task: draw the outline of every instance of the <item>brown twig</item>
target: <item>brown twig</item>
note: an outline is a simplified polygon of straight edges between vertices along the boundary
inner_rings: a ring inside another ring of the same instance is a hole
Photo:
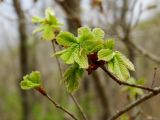
[[[130,104],[125,107],[121,110],[118,112],[114,114],[116,115],[114,115],[107,120],[115,120],[123,114],[127,112],[138,105],[153,97],[159,94],[160,92],[160,87],[153,90],[157,92],[151,92],[146,94],[140,98],[136,100]]]
[[[75,120],[78,120],[78,118],[76,117],[70,112],[59,104],[52,98],[51,98],[43,88],[44,87],[39,87],[35,89],[38,91],[50,101],[51,101],[54,106],[59,109],[65,113],[66,113]]]
[[[60,74],[61,79],[63,75],[60,63],[56,55],[56,60]],[[53,50],[54,54],[56,51],[54,43],[54,40],[51,41]]]
[[[156,92],[154,89],[146,87],[139,85],[131,84],[123,81],[119,79],[110,72],[107,70],[109,69],[107,69],[103,66],[101,66],[101,69],[107,74],[116,82],[120,85],[123,85],[133,87],[138,88],[149,91],[154,92]]]

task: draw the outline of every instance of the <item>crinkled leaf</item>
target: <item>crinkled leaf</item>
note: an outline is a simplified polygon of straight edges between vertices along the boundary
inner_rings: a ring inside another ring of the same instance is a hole
[[[103,48],[103,43],[101,41],[97,41],[89,40],[87,41],[86,41],[81,44],[86,51],[87,53],[88,54],[96,52]]]
[[[88,68],[89,64],[88,66],[88,60],[87,55],[84,49],[81,49],[75,56],[74,58],[76,63],[78,64],[80,68]]]
[[[75,59],[74,58],[77,53],[78,55],[79,47],[75,44],[72,45],[72,46],[66,49],[67,50],[63,52],[60,56],[61,59],[64,60],[65,63],[70,64],[74,63]]]
[[[114,55],[114,52],[112,50],[108,49],[101,49],[98,53],[98,60],[103,60],[108,62],[109,61],[112,59],[113,59]]]
[[[120,52],[116,51],[116,54],[119,60],[120,58],[121,60],[128,69],[134,71],[135,70],[134,66],[131,61],[122,54]]]
[[[92,32],[94,35],[97,41],[98,40],[102,40],[104,37],[104,31],[102,29],[98,28],[94,28]]]
[[[105,49],[109,49],[113,50],[114,46],[115,43],[113,39],[108,39],[104,41],[104,47]]]
[[[108,65],[108,70],[112,73],[114,73],[114,63],[112,59],[111,61],[109,61],[107,65]]]
[[[86,34],[90,34],[91,33],[91,29],[88,27],[80,27],[78,30],[78,36],[82,36]]]
[[[40,73],[39,71],[34,71],[28,75],[24,76],[23,79],[20,84],[21,88],[25,90],[30,89],[32,89],[40,86],[41,82]]]
[[[57,41],[59,45],[67,46],[71,46],[73,43],[77,43],[76,39],[72,33],[68,32],[63,32],[59,33],[59,35],[57,37]]]
[[[73,91],[77,89],[79,85],[79,80],[81,76],[82,76],[84,71],[82,70],[84,69],[79,68],[78,64],[73,64],[72,66],[68,68],[64,75],[64,79],[63,80],[67,87],[68,91],[72,92]]]
[[[42,38],[45,40],[53,40],[55,37],[55,35],[52,28],[48,25],[45,25],[44,28],[43,35],[42,33]]]
[[[84,42],[90,40],[94,40],[94,35],[92,33],[90,28],[88,27],[82,27],[78,29],[78,41],[79,43]]]
[[[127,80],[130,76],[130,75],[127,68],[126,67],[121,60],[116,57],[114,57],[114,74],[121,80]]]

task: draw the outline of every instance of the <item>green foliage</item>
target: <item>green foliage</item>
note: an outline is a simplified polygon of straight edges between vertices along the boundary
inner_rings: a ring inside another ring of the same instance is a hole
[[[78,37],[76,37],[72,34],[68,32],[60,32],[60,33],[57,37],[57,42],[58,44],[66,47],[66,49],[60,52],[58,52],[54,55],[58,55],[66,64],[72,64],[77,63],[80,67],[81,68],[88,68],[89,64],[88,65],[88,60],[87,55],[91,53],[95,52],[99,50],[103,47],[102,38],[103,40],[104,33],[100,28],[96,28],[91,31],[91,29],[87,27],[82,27],[78,29]]]
[[[78,79],[79,80],[81,76],[82,78],[83,72],[84,72],[82,68],[79,68],[78,64],[73,64],[72,66],[68,68],[64,75],[63,81],[66,85],[68,90],[71,92],[78,88],[79,83]]]
[[[114,39],[108,39],[104,41],[104,48],[107,49],[113,50],[115,42]]]
[[[52,40],[56,38],[56,42],[61,46],[63,47],[63,50],[55,52],[54,54],[64,61],[64,63],[68,64],[72,64],[72,65],[65,73],[64,77],[64,81],[66,84],[69,91],[71,91],[75,90],[78,86],[78,79],[82,76],[83,70],[84,69],[88,69],[94,67],[93,71],[94,70],[96,69],[105,62],[108,64],[108,69],[121,80],[128,80],[130,76],[129,71],[130,70],[134,70],[134,66],[124,55],[117,51],[113,51],[114,45],[115,44],[114,39],[108,39],[104,41],[104,32],[103,30],[99,28],[95,28],[92,30],[88,27],[80,27],[78,30],[78,36],[76,36],[69,32],[61,31],[60,32],[60,27],[61,23],[57,20],[53,13],[51,9],[47,9],[45,13],[45,17],[44,19],[37,17],[33,17],[32,22],[40,24],[40,27],[34,31],[37,32],[42,31],[42,38],[46,40]],[[96,54],[95,55],[92,59],[88,57],[92,54]],[[55,34],[55,33],[58,29],[59,32]],[[98,61],[97,59],[98,56]],[[91,65],[92,62],[92,66]]]
[[[130,70],[135,71],[134,65],[133,65],[131,61],[122,54],[120,52],[116,51],[116,55],[119,60],[123,62],[124,65]]]
[[[120,80],[128,80],[130,76],[128,69],[134,71],[134,69],[135,71],[134,66],[124,55],[117,51],[115,52],[110,52],[109,56],[106,51],[106,54],[101,53],[101,51],[99,51],[99,55],[100,53],[102,54],[101,57],[103,54],[103,60],[106,60],[108,63],[108,67],[109,71],[116,75]]]
[[[35,23],[39,24],[39,27],[33,31],[33,33],[42,32],[42,39],[47,40],[51,40],[55,39],[56,34],[55,33],[55,32],[60,30],[60,25],[62,25],[62,23],[60,23],[54,15],[54,12],[50,9],[52,8],[48,8],[47,10],[46,8],[45,14],[45,18],[35,17],[32,18],[32,22]]]
[[[131,87],[127,86],[123,88],[124,91],[128,91],[126,92],[129,93],[129,97],[131,100],[135,99],[137,95],[143,95],[143,90],[139,88]],[[133,77],[131,77],[126,81],[131,84],[135,84],[136,86],[136,84],[140,85],[144,85],[144,80],[142,79],[135,80]]]
[[[41,85],[41,81],[40,72],[38,71],[34,71],[28,75],[24,76],[23,79],[20,84],[21,88],[25,90],[36,88],[40,86]]]
[[[115,55],[113,51],[109,49],[101,49],[98,53],[98,60],[111,61],[109,60],[113,59],[114,55]]]

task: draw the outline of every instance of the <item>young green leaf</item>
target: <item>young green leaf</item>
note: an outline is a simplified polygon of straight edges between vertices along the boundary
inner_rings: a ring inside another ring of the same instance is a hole
[[[109,49],[113,50],[114,46],[115,43],[113,39],[108,39],[104,41],[104,47],[105,49]]]
[[[109,61],[107,65],[108,65],[108,70],[112,73],[114,73],[114,59],[110,61]]]
[[[72,66],[68,68],[64,75],[64,76],[63,82],[66,84],[68,91],[72,92],[78,88],[79,84],[79,80],[81,76],[82,76],[84,71],[82,70],[84,69],[79,68],[79,65],[77,64],[73,64]]]
[[[52,28],[48,25],[45,25],[44,28],[43,35],[42,33],[42,38],[45,40],[53,40],[55,37],[55,35]]]
[[[35,16],[32,17],[32,22],[35,23],[40,23],[44,21],[42,18]]]
[[[94,35],[92,33],[90,28],[88,27],[82,27],[78,29],[78,42],[80,43],[85,42],[89,40],[94,40]]]
[[[50,16],[55,16],[55,14],[53,10],[51,9],[53,8],[47,8],[45,11],[45,15],[48,20],[49,20]]]
[[[88,68],[89,64],[88,66],[88,59],[86,53],[84,49],[82,49],[82,51],[81,49],[79,53],[79,50],[77,54],[76,53],[74,58],[76,63],[78,63],[79,67],[82,68]]]
[[[133,65],[131,61],[122,54],[120,52],[116,51],[116,55],[118,58],[119,59],[120,59],[129,70],[135,71],[134,65]]]
[[[86,51],[87,54],[90,54],[98,51],[102,49],[103,47],[103,43],[102,42],[97,40],[98,41],[88,40],[86,41],[81,43],[81,47],[82,45],[83,47]]]
[[[75,58],[74,58],[77,53],[78,55],[79,47],[76,45],[78,44],[73,44],[72,46],[68,48],[63,52],[62,53],[60,56],[61,59],[64,60],[65,63],[69,64],[73,64],[75,62]]]
[[[20,84],[21,88],[25,90],[36,88],[40,86],[41,84],[40,72],[38,71],[34,71],[28,75],[24,76],[23,79]]]
[[[77,43],[76,37],[74,37],[74,35],[72,33],[68,32],[60,32],[58,36],[57,37],[57,41],[59,45],[67,46],[71,46],[73,43]]]
[[[41,26],[37,28],[39,29],[34,30],[33,33],[42,32],[42,38],[45,40],[54,40],[56,36],[56,35],[55,31],[59,31],[60,30],[60,26],[62,25],[57,19],[54,15],[54,13],[52,9],[51,8],[47,8],[45,12],[45,18],[33,17],[32,20],[33,23],[39,23],[37,24]]]
[[[114,55],[115,55],[113,51],[109,49],[101,49],[98,53],[98,60],[103,60],[108,62],[109,61],[113,59]]]
[[[34,34],[38,32],[40,32],[44,30],[44,26],[41,26],[37,28],[31,33]]]
[[[127,80],[130,76],[130,75],[127,68],[126,67],[123,63],[119,58],[115,56],[114,59],[114,74],[121,80]]]
[[[104,31],[102,29],[98,28],[94,28],[92,32],[94,35],[97,41],[98,40],[103,40],[104,36]]]

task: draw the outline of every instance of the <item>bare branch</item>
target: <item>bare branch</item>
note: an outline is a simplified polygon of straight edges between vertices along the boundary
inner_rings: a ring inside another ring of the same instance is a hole
[[[114,120],[121,116],[123,114],[127,112],[138,105],[153,97],[159,94],[160,92],[160,87],[156,88],[153,90],[157,92],[151,92],[147,94],[146,94],[140,98],[136,100],[127,106],[125,107],[110,118],[107,120]]]
[[[35,89],[44,96],[50,101],[51,101],[53,105],[57,108],[61,110],[65,113],[66,113],[75,120],[78,120],[78,118],[76,117],[70,112],[59,104],[52,98],[50,97],[44,89],[43,87],[39,87]]]
[[[153,89],[148,87],[146,87],[139,85],[131,84],[123,81],[114,76],[111,72],[107,71],[109,70],[107,69],[103,66],[101,66],[102,70],[107,74],[116,82],[120,85],[123,85],[133,87],[138,88],[149,91],[153,92],[157,92]]]

